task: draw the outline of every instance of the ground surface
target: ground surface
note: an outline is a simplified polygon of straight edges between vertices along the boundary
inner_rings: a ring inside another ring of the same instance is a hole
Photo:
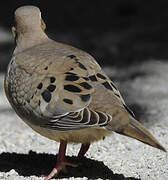
[[[78,168],[69,168],[69,174],[60,174],[57,179],[85,179],[92,179],[135,180],[139,179],[146,180],[167,180],[168,174],[168,159],[166,154],[156,149],[152,148],[137,141],[117,134],[114,134],[102,140],[92,144],[86,155],[86,157]],[[3,73],[0,77],[0,179],[7,180],[35,180],[39,179],[40,174],[46,174],[51,170],[55,163],[57,153],[59,144],[55,142],[42,137],[34,132],[19,119],[11,108],[4,94],[3,85]],[[151,60],[145,63],[137,65],[133,65],[127,69],[104,68],[107,74],[115,81],[122,93],[127,103],[134,111],[137,117],[152,133],[163,145],[167,150],[168,142],[168,83],[168,63]],[[67,152],[68,158],[73,161],[74,157],[71,157],[76,155],[80,147],[80,145],[69,144]]]

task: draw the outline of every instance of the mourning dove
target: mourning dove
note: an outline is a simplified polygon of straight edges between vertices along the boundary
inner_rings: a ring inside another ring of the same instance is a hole
[[[50,179],[68,166],[76,167],[76,165],[66,161],[65,155],[67,143],[73,142],[83,144],[76,159],[80,160],[84,155],[93,141],[97,141],[114,132],[134,138],[140,141],[163,151],[166,151],[147,129],[136,120],[134,114],[125,103],[118,89],[101,68],[92,56],[85,52],[71,46],[56,42],[48,38],[44,31],[45,29],[45,24],[41,17],[39,8],[32,6],[25,6],[18,8],[15,12],[15,23],[12,29],[15,39],[16,46],[11,60],[8,67],[5,79],[5,90],[8,99],[13,108],[23,121],[27,124],[34,130],[43,136],[56,141],[61,142],[56,165],[49,175],[45,177],[45,180]]]

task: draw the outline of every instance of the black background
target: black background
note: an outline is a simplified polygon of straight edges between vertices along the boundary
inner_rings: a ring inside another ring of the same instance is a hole
[[[47,29],[46,31],[49,36],[58,41],[67,43],[84,50],[94,56],[101,65],[126,66],[135,63],[137,63],[151,59],[165,60],[168,56],[168,12],[168,5],[166,0],[159,1],[131,0],[124,1],[122,0],[114,0],[110,1],[106,0],[102,1],[73,0],[37,1],[29,1],[22,0],[18,1],[4,1],[0,8],[0,27],[4,27],[8,32],[13,22],[13,14],[15,9],[23,5],[37,5],[41,10],[42,16],[47,25]],[[4,70],[10,58],[13,48],[12,42],[10,43],[6,43],[0,44],[0,52],[5,52],[6,56],[0,57],[2,63],[1,70]]]

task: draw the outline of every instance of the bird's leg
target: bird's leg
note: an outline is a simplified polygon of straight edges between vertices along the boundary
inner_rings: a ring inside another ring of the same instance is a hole
[[[77,165],[72,163],[67,162],[66,158],[65,157],[66,149],[67,145],[67,141],[61,140],[60,143],[59,152],[57,158],[56,166],[53,169],[48,176],[45,176],[45,180],[48,180],[52,178],[53,176],[58,175],[59,172],[63,170],[65,173],[66,171],[66,166],[77,167]]]
[[[82,144],[79,152],[77,158],[78,161],[82,159],[89,148],[90,147],[90,143],[86,143],[88,144]]]

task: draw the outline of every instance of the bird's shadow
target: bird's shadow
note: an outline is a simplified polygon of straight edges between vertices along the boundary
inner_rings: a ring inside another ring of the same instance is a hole
[[[55,164],[57,156],[50,154],[37,153],[30,150],[29,154],[8,153],[4,152],[5,153],[0,154],[0,172],[7,172],[13,169],[18,172],[19,175],[25,176],[29,176],[34,175],[39,176],[42,174],[47,174],[51,171]],[[89,179],[95,179],[100,178],[104,180],[106,179],[123,180],[137,180],[137,178],[129,177],[124,177],[124,175],[120,174],[114,174],[108,167],[104,165],[104,163],[99,161],[93,160],[87,158],[83,158],[85,159],[81,160],[80,164],[77,168],[68,167],[68,173],[60,173],[58,177],[60,178],[79,177],[86,177]],[[67,157],[67,158],[70,162],[74,162],[75,161],[75,157]]]

